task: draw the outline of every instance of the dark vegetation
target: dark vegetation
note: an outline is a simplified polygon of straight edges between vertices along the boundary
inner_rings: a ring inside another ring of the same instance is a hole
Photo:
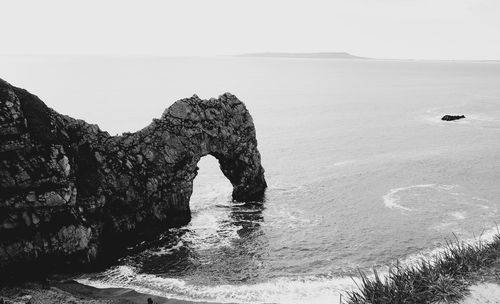
[[[446,250],[431,260],[423,260],[415,265],[403,266],[398,263],[390,268],[388,275],[384,279],[374,270],[373,278],[362,272],[357,282],[358,290],[347,292],[347,300],[343,303],[352,304],[368,303],[372,304],[393,303],[452,303],[456,302],[466,295],[469,286],[487,277],[491,279],[493,275],[491,269],[498,265],[500,254],[500,234],[497,234],[491,243],[479,242],[473,245],[457,241],[447,243]],[[498,273],[493,276],[498,280]]]

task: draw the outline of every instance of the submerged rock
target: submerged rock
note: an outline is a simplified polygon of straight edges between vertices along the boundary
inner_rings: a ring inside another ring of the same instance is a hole
[[[163,232],[167,229],[187,224],[191,218],[189,203],[199,159],[209,154],[218,159],[222,172],[233,185],[233,199],[240,201],[261,200],[267,187],[259,154],[253,121],[244,104],[233,95],[226,93],[217,99],[203,100],[195,96],[177,101],[157,119],[140,131],[112,137],[95,125],[60,114],[49,108],[36,96],[0,80],[0,270],[42,267],[47,268],[60,265],[84,265],[112,257],[122,248]]]
[[[465,116],[463,115],[446,115],[442,117],[441,120],[446,121],[451,121],[465,118]]]

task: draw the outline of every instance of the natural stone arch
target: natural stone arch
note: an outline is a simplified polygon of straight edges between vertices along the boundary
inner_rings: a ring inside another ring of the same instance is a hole
[[[211,155],[218,160],[223,173],[233,185],[233,199],[240,201],[260,200],[266,187],[264,176],[257,144],[256,136],[252,118],[243,103],[233,95],[226,93],[217,99],[201,100],[195,95],[191,98],[178,101],[166,110],[159,122],[167,123],[169,132],[167,136],[163,133],[159,142],[160,146],[169,147],[169,153],[186,154],[193,154],[192,162],[186,165],[187,172],[192,168],[197,169],[196,165],[202,156]],[[179,138],[190,138],[189,143],[179,147],[178,142]],[[174,159],[175,163],[180,159]]]
[[[167,229],[188,223],[190,219],[189,202],[199,159],[209,154],[218,159],[223,173],[233,185],[233,199],[241,201],[262,200],[266,186],[252,118],[243,103],[228,92],[217,99],[203,100],[195,96],[177,101],[147,127],[137,132],[114,136],[100,130],[98,126],[57,113],[32,94],[0,80],[0,153],[5,160],[0,163],[0,269],[30,261],[46,261],[47,266],[65,262],[89,263],[100,257],[112,257],[119,247],[154,235]]]

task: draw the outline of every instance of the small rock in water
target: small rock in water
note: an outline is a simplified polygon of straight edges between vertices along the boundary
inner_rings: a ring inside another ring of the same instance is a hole
[[[465,116],[463,115],[446,115],[442,117],[441,120],[446,121],[451,121],[465,118]]]

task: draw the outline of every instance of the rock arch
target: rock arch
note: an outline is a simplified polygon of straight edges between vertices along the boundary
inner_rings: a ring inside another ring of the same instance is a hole
[[[188,223],[190,219],[189,201],[200,158],[209,154],[218,159],[222,171],[233,186],[233,198],[239,201],[262,200],[267,186],[261,164],[253,121],[244,104],[233,95],[226,93],[215,99],[203,100],[195,96],[177,101],[148,126],[138,132],[112,136],[100,130],[98,126],[60,114],[49,108],[36,96],[0,80],[0,175],[0,270],[27,262],[45,261],[44,265],[54,265],[63,263],[88,264],[100,258],[113,257],[120,247],[154,235],[167,229]]]

